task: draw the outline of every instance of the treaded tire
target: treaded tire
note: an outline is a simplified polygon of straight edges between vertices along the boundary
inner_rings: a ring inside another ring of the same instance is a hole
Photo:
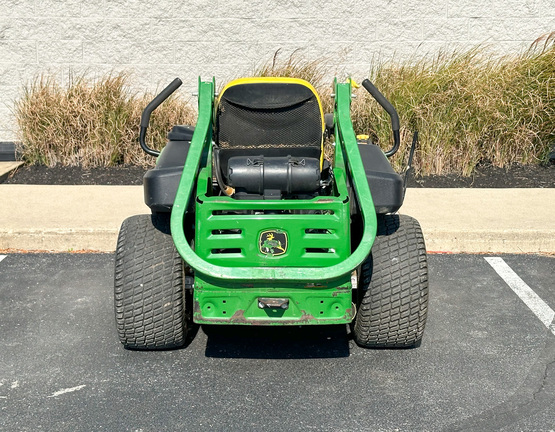
[[[180,347],[184,345],[189,327],[185,309],[184,272],[184,263],[174,245],[169,228],[169,215],[137,215],[124,220],[119,233],[115,261],[114,296],[115,315],[118,334],[121,342],[127,349],[148,350],[156,350]]]
[[[386,215],[378,217],[378,229],[377,236],[369,256],[362,264],[358,290],[359,294],[358,312],[354,326],[355,341],[363,347],[376,348],[405,348],[419,346],[423,335],[427,315],[428,295],[428,274],[426,252],[423,235],[419,223],[414,219],[404,215]]]

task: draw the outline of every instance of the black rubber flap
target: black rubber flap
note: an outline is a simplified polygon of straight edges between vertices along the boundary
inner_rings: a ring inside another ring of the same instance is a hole
[[[240,106],[252,109],[276,109],[289,107],[300,104],[314,97],[315,98],[314,92],[309,88],[303,85],[294,83],[254,83],[250,84],[240,84],[227,88],[221,97],[228,102]]]

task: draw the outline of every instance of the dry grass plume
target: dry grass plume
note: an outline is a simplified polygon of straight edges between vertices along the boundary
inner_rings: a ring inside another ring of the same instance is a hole
[[[128,164],[151,166],[155,159],[144,154],[138,143],[140,116],[143,109],[154,96],[150,94],[138,95],[130,91],[128,75],[121,73],[109,75],[93,81],[79,77],[72,80],[67,86],[63,86],[49,76],[42,76],[23,88],[23,96],[16,102],[15,110],[19,131],[20,145],[19,152],[27,163],[53,166],[58,164],[89,167]],[[167,131],[175,124],[194,124],[196,115],[191,106],[179,99],[171,97],[153,113],[148,134],[148,145],[157,149],[165,144]]]

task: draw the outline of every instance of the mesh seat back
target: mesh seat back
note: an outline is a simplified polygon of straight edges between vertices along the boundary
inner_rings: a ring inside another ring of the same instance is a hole
[[[285,79],[267,82],[262,77],[259,82],[250,80],[245,83],[240,81],[225,88],[220,97],[216,113],[216,140],[219,150],[220,163],[223,173],[227,168],[227,162],[231,156],[262,155],[266,157],[281,156],[307,157],[321,159],[323,132],[323,119],[321,106],[317,95],[310,85],[300,80]]]

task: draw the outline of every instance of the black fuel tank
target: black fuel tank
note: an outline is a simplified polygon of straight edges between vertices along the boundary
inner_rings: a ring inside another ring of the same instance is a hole
[[[237,156],[229,158],[226,175],[229,185],[242,192],[258,194],[263,194],[268,190],[278,190],[284,194],[312,193],[320,189],[320,161],[315,158],[302,158],[289,156],[281,157],[247,156]]]

